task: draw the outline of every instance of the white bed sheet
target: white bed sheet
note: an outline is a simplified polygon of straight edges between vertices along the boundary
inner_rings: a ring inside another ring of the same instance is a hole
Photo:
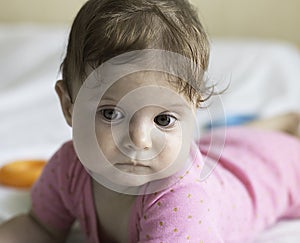
[[[66,125],[59,107],[59,103],[54,91],[54,83],[59,77],[58,71],[67,41],[68,28],[57,26],[16,25],[0,25],[0,149],[0,166],[12,160],[31,158],[49,158],[54,151],[65,141],[71,138],[71,129]],[[230,87],[221,98],[223,105],[222,109],[218,106],[220,100],[217,96],[210,100],[209,112],[202,111],[199,114],[199,125],[202,126],[210,120],[208,112],[215,114],[212,119],[219,119],[225,111],[226,115],[247,114],[257,114],[261,116],[267,116],[286,111],[300,111],[300,56],[295,46],[286,43],[256,40],[218,39],[212,39],[212,49],[211,62],[208,74],[209,78],[219,83],[219,91],[230,82]],[[0,222],[28,209],[30,204],[29,192],[25,190],[17,190],[0,186]],[[300,241],[300,220],[279,223],[268,230],[255,243],[269,242],[286,243],[295,243]],[[75,231],[72,235],[70,241],[74,243],[82,241],[79,232]]]

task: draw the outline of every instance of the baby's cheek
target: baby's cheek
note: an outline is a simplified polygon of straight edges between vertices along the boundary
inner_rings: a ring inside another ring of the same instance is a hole
[[[165,146],[165,147],[160,155],[160,162],[163,166],[163,168],[162,169],[167,167],[175,163],[177,163],[178,158],[182,156],[180,156],[180,151],[182,147],[182,144],[180,140],[172,137],[170,137],[167,142]]]
[[[109,129],[101,129],[96,127],[96,135],[99,147],[99,149],[107,159],[108,160],[111,162],[112,162],[113,156],[115,154],[116,146],[113,139],[112,140],[112,135]]]

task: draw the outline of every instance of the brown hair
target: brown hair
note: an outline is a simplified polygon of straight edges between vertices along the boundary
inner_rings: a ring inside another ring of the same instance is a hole
[[[61,66],[63,80],[72,99],[72,83],[79,79],[82,83],[87,76],[86,69],[88,65],[94,69],[110,58],[129,51],[140,50],[148,48],[161,49],[174,52],[182,55],[190,59],[202,70],[207,70],[209,58],[209,42],[206,34],[199,20],[196,12],[187,0],[88,0],[80,10],[73,23],[70,33],[66,56]],[[185,84],[178,84],[179,91],[184,93],[189,99],[199,105],[202,100],[198,93],[203,84],[203,71],[192,86]]]

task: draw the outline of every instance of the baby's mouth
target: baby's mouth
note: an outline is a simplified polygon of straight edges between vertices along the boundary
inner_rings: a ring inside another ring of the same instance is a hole
[[[150,166],[145,165],[140,163],[132,162],[127,162],[123,163],[118,163],[114,164],[114,166],[122,171],[130,173],[143,174],[149,174]]]

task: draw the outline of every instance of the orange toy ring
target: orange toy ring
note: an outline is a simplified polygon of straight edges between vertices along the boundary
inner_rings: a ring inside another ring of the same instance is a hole
[[[5,165],[1,168],[0,169],[0,183],[9,186],[21,188],[30,188],[38,178],[41,174],[42,170],[46,163],[46,161],[42,160],[18,160]]]

